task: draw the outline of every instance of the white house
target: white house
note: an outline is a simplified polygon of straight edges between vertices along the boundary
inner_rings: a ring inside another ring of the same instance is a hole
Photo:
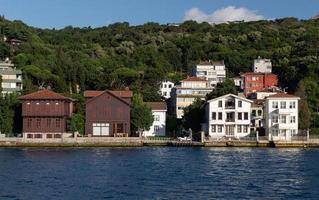
[[[226,73],[224,61],[214,61],[208,60],[210,61],[201,62],[195,66],[195,67],[193,70],[193,75],[197,77],[202,77],[209,81],[210,85],[214,87],[215,85],[216,87],[217,83],[220,83],[224,81],[226,77]]]
[[[171,98],[171,91],[173,87],[174,89],[174,83],[170,81],[163,81],[161,84],[160,92],[161,96],[167,99]]]
[[[152,126],[151,125],[150,130],[146,131],[143,132],[143,135],[148,137],[149,136],[165,136],[166,134],[166,117],[167,107],[165,102],[146,102],[146,103],[152,110],[153,115],[154,119]]]
[[[205,78],[193,77],[186,77],[188,78],[181,81],[181,85],[175,87],[173,91],[172,90],[173,109],[175,114],[178,119],[180,119],[183,117],[184,113],[183,109],[188,106],[192,104],[196,99],[197,98],[199,98],[203,100],[205,99],[206,94],[210,93],[213,89]]]
[[[225,95],[208,101],[206,109],[207,131],[210,137],[214,138],[229,137],[235,137],[237,138],[244,137],[250,134],[251,110],[252,101],[245,98],[241,97],[231,94]]]
[[[270,140],[291,140],[291,136],[298,134],[298,103],[300,98],[295,96],[283,93],[277,93],[266,98],[265,109],[265,123],[266,133],[269,137]]]
[[[272,64],[270,59],[261,59],[259,56],[257,60],[256,58],[254,61],[253,70],[253,72],[258,73],[272,73]]]
[[[9,59],[7,59],[3,62],[0,62],[0,76],[2,77],[2,81],[1,85],[2,89],[2,95],[8,94],[21,91],[23,86],[22,85],[22,71],[20,70],[15,69],[14,66]]]

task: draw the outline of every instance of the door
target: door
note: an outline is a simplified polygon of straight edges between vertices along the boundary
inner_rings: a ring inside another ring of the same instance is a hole
[[[93,123],[93,136],[109,136],[109,123]]]
[[[226,125],[226,136],[234,136],[234,132],[235,126],[233,125]]]

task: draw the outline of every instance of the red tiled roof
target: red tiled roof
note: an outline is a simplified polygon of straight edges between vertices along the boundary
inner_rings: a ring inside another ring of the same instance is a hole
[[[89,98],[98,96],[104,92],[104,91],[89,90],[85,90],[87,91],[84,91],[84,97],[88,97]]]
[[[19,97],[20,100],[31,100],[35,99],[52,100],[73,100],[70,98],[66,97],[62,95],[46,89],[44,90],[40,90],[36,92],[32,93],[22,96]]]
[[[180,82],[184,82],[191,81],[189,82],[194,81],[206,81],[206,79],[205,78],[197,77],[187,77],[186,79],[180,81]]]
[[[269,98],[300,98],[298,97],[290,94],[282,93],[276,93],[276,94],[266,97]]]
[[[129,98],[133,96],[133,95],[132,91],[127,90],[124,90],[120,91],[108,91],[111,93],[116,96],[123,98]],[[88,97],[89,98],[98,96],[105,92],[106,91],[98,91],[92,90],[88,90],[84,92],[84,97]]]
[[[277,75],[272,73],[268,73],[254,72],[246,72],[244,73],[240,73],[240,76],[253,75],[259,76],[258,75],[260,76],[262,75],[269,76],[277,76]]]
[[[152,110],[167,110],[167,107],[166,102],[145,102],[147,106],[148,104],[149,108],[150,106]]]

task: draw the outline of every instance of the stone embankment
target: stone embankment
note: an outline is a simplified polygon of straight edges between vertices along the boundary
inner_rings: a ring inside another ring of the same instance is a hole
[[[69,137],[71,138],[45,139],[35,139],[13,138],[0,138],[0,147],[131,147],[154,146],[163,146],[186,147],[258,147],[299,148],[315,147],[319,147],[319,139],[310,139],[307,141],[279,141],[275,142],[266,140],[259,141],[249,140],[208,140],[200,142],[188,141],[180,141],[172,139],[154,139],[134,137],[79,137],[75,138]]]

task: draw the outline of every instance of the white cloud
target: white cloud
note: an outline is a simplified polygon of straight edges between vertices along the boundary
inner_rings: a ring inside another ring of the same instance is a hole
[[[190,10],[186,11],[184,17],[184,21],[191,20],[193,20],[199,22],[204,22],[204,21],[212,24],[216,24],[228,22],[233,21],[255,21],[265,19],[264,16],[257,14],[256,11],[253,11],[243,7],[228,6],[228,7],[223,8],[216,10],[212,13],[208,14],[202,11],[198,8],[191,8]]]

